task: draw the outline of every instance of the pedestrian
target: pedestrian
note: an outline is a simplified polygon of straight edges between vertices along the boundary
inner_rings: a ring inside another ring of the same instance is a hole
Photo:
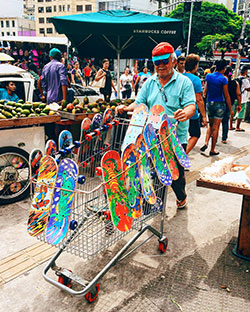
[[[4,84],[4,88],[0,88],[0,100],[12,101],[17,102],[19,101],[19,98],[15,92],[16,90],[16,86],[14,82],[12,81],[5,81]]]
[[[150,76],[151,78],[151,74],[152,73],[148,72],[148,68],[147,67],[143,67],[142,71],[138,74],[137,81],[136,79],[135,85],[139,84],[140,89],[142,86],[146,81]]]
[[[77,61],[74,62],[74,67],[71,72],[71,82],[74,84],[82,84],[80,85],[84,86],[84,82],[82,78],[82,74],[79,66],[79,62]]]
[[[176,65],[176,57],[173,46],[166,42],[161,42],[152,50],[152,60],[153,60],[156,73],[148,79],[143,85],[134,102],[128,106],[122,105],[118,106],[116,110],[121,114],[124,112],[133,110],[138,104],[143,103],[147,105],[149,109],[154,105],[159,104],[163,106],[167,114],[174,117],[173,123],[177,120],[180,122],[177,130],[177,134],[181,144],[186,150],[188,131],[189,121],[188,121],[195,111],[195,95],[192,83],[189,78],[188,78],[174,70],[174,66]],[[184,168],[178,164],[179,174],[179,178],[172,182],[172,187],[177,198],[177,208],[185,208],[187,204],[187,196],[185,186],[186,185]]]
[[[133,77],[132,76],[129,72],[129,68],[127,66],[123,74],[121,75],[120,80],[121,90],[122,94],[122,98],[125,99],[129,99],[131,97],[132,89],[134,89]]]
[[[193,85],[196,99],[196,110],[194,115],[190,118],[189,123],[189,132],[190,136],[186,150],[187,155],[193,149],[201,135],[200,124],[199,111],[202,116],[203,125],[207,127],[207,121],[205,108],[203,100],[202,91],[202,86],[201,79],[196,75],[199,64],[200,58],[197,54],[191,54],[186,57],[185,63],[185,73],[182,74],[186,76],[191,80]]]
[[[135,92],[135,96],[137,96],[138,91],[139,87],[139,83],[136,83],[138,76],[139,72],[138,74],[138,68],[136,67],[134,68],[133,77],[133,84],[134,86],[133,91]]]
[[[65,65],[61,63],[61,50],[54,48],[49,51],[50,62],[44,66],[42,73],[41,80],[41,84],[43,89],[46,93],[47,101],[48,104],[55,102],[59,103],[63,100],[67,101],[67,92],[68,86],[67,77],[67,73]],[[71,98],[69,101],[70,102]]]
[[[214,157],[220,153],[215,151],[219,130],[220,125],[226,110],[226,105],[228,105],[231,117],[233,114],[228,88],[228,83],[227,79],[224,75],[227,64],[224,59],[221,60],[216,60],[216,71],[211,74],[207,74],[206,78],[206,82],[204,90],[204,93],[207,93],[207,108],[209,121],[209,125],[206,133],[205,144],[199,149],[203,152],[208,148],[208,144],[211,136],[212,140],[211,147],[209,155]]]
[[[108,70],[109,66],[109,60],[107,59],[103,59],[102,64],[103,67],[97,72],[95,79],[95,81],[98,81],[104,77],[105,77],[105,84],[103,88],[100,88],[100,93],[103,94],[105,102],[109,102],[111,97],[112,91],[112,87],[114,90],[116,94],[117,92],[117,91],[112,80],[110,71]]]
[[[84,72],[85,84],[87,87],[90,83],[91,71],[92,71],[89,65],[89,64],[88,62],[85,68],[84,67]]]
[[[245,132],[245,130],[241,128],[240,127],[242,121],[245,117],[246,106],[248,97],[248,91],[250,91],[250,84],[248,76],[247,78],[248,68],[245,66],[243,66],[240,71],[241,73],[237,80],[239,82],[241,91],[241,109],[236,119],[236,127],[235,131],[240,132]]]
[[[236,109],[239,113],[241,109],[241,95],[239,83],[237,81],[232,79],[232,68],[228,65],[224,74],[225,76],[228,80],[228,89],[232,107],[233,111],[235,111],[234,106],[235,108],[235,104],[236,98],[238,103],[238,104]],[[228,105],[226,105],[226,110],[223,117],[222,122],[222,142],[223,144],[227,144],[228,132],[229,129],[234,131],[233,124],[233,116],[230,116],[230,113]],[[229,119],[230,121],[230,127],[229,124]]]
[[[183,56],[179,56],[177,59],[176,71],[180,73],[184,73],[185,69],[185,57]]]

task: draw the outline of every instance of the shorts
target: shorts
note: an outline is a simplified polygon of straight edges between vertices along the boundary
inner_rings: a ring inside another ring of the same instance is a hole
[[[244,119],[245,115],[246,107],[246,103],[241,103],[241,110],[238,115],[237,118],[238,119]]]
[[[200,138],[201,134],[200,126],[200,122],[199,118],[195,119],[190,119],[189,122],[189,131],[190,137],[193,137]]]
[[[220,102],[210,101],[212,102],[207,102],[207,106],[208,118],[211,119],[218,119],[222,120],[225,112],[226,110],[226,103],[224,101]]]

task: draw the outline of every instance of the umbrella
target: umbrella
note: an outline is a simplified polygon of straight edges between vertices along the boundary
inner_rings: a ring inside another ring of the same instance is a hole
[[[0,61],[14,61],[14,58],[13,58],[7,54],[3,53],[0,53]]]
[[[51,19],[58,33],[62,33],[66,35],[72,43],[77,49],[80,55],[86,57],[98,57],[117,58],[118,68],[117,78],[119,77],[120,57],[127,58],[151,58],[151,54],[152,50],[156,44],[162,41],[167,41],[176,47],[184,40],[183,24],[182,20],[146,14],[132,11],[118,10],[111,10],[109,11],[102,11],[98,12],[56,17],[52,17]],[[118,92],[119,90],[119,82],[118,84]]]

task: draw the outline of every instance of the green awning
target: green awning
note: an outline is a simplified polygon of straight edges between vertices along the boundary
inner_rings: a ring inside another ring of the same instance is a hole
[[[182,20],[163,17],[130,11],[118,10],[112,11],[102,11],[94,13],[88,13],[76,15],[53,17],[51,19],[58,33],[65,34],[76,48],[81,56],[88,57],[103,57],[114,58],[118,57],[125,58],[151,58],[151,54],[152,50],[157,43],[164,41],[171,43],[175,48],[182,43],[184,36]]]

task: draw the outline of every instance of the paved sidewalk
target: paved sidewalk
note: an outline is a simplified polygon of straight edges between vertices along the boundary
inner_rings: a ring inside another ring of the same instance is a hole
[[[248,311],[250,300],[250,263],[234,256],[231,251],[235,244],[237,239],[242,196],[234,194],[205,189],[196,187],[195,181],[198,176],[199,170],[219,158],[199,155],[199,147],[203,145],[205,129],[202,129],[202,137],[194,151],[189,155],[192,163],[191,171],[187,173],[189,206],[186,210],[176,211],[174,194],[170,192],[168,196],[165,231],[170,243],[166,253],[161,255],[158,251],[158,242],[156,238],[152,239],[110,270],[100,281],[100,291],[97,299],[91,306],[82,298],[72,297],[44,281],[42,277],[42,270],[48,257],[54,252],[48,249],[46,244],[40,246],[37,240],[29,237],[26,231],[26,225],[30,202],[27,200],[11,205],[0,207],[0,233],[1,237],[0,246],[0,293],[1,311],[21,312],[84,311],[99,312],[130,311],[164,311],[235,312]],[[58,261],[58,265],[64,266],[85,279],[92,279],[132,236],[133,232],[91,261],[87,261],[64,252]],[[238,163],[250,164],[249,150],[250,146],[249,138],[250,124],[242,124],[247,131],[243,133],[230,132],[229,144],[223,145],[218,141],[218,149],[221,153],[220,158],[232,154],[239,157]],[[20,261],[24,266],[22,271],[13,277],[10,270],[17,269],[17,263],[6,268],[1,280],[1,263],[8,266],[6,259],[19,261],[18,255],[28,255],[32,261],[31,266],[25,266],[25,262]],[[161,215],[149,221],[152,226],[159,227]],[[138,242],[150,235],[146,232]],[[4,276],[12,276],[8,280]]]

